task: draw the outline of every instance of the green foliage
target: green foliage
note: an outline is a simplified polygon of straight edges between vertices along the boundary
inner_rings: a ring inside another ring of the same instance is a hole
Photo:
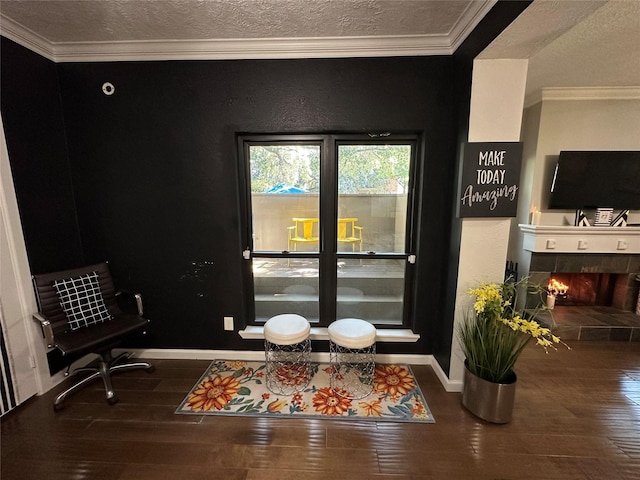
[[[543,328],[534,320],[524,319],[514,308],[520,288],[527,288],[531,293],[544,294],[544,289],[539,286],[528,286],[527,279],[514,283],[482,284],[477,288],[470,290],[469,295],[475,297],[474,312],[467,315],[458,329],[458,337],[470,372],[487,381],[506,384],[513,375],[514,365],[527,344],[533,339],[546,350],[550,347],[555,349],[555,344],[562,343],[548,328]],[[534,319],[537,312],[546,307],[539,307],[530,315]]]
[[[358,193],[364,190],[371,193],[407,193],[408,187],[411,149],[410,145],[398,145],[367,144],[363,145],[341,145],[339,149],[338,172],[339,194],[351,194]]]
[[[340,194],[373,193],[407,193],[411,155],[411,145],[388,145],[371,143],[358,145],[340,145],[338,152],[338,181]],[[276,144],[272,145],[255,145],[250,147],[251,193],[265,192],[277,185],[284,185],[298,187],[310,193],[319,193],[320,184],[320,147],[313,145],[295,145]]]
[[[471,317],[466,318],[459,331],[460,338],[467,361],[467,368],[475,375],[488,381],[499,383],[505,383],[513,374],[513,368],[518,357],[531,338],[531,337],[509,328],[489,317],[481,315],[475,318]]]
[[[264,146],[250,146],[250,153],[251,193],[258,193],[264,192],[277,185],[287,185],[302,188],[308,192],[319,193],[320,150],[318,146],[291,145],[268,145]]]

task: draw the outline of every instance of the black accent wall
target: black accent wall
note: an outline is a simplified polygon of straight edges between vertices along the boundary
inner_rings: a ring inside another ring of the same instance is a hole
[[[417,58],[151,62],[129,63],[62,64],[58,66],[71,169],[84,254],[87,261],[110,259],[117,277],[142,290],[152,324],[154,346],[162,348],[247,348],[238,335],[221,330],[223,315],[244,319],[240,225],[238,212],[239,188],[236,136],[238,132],[304,133],[309,132],[420,132],[424,135],[423,200],[426,208],[418,253],[429,287],[421,289],[420,299],[438,305],[441,275],[447,270],[440,254],[448,245],[450,188],[453,184],[455,145],[451,79],[453,63],[451,57],[423,57]],[[415,328],[425,336],[424,344],[410,346],[419,351],[429,348],[428,322],[438,318],[435,307],[425,318],[415,320]],[[104,96],[100,86],[109,80],[116,88],[114,96]]]
[[[2,37],[1,45],[0,104],[8,151],[30,266],[33,273],[60,270],[70,266],[82,265],[83,260],[66,144],[62,107],[59,90],[56,64]]]
[[[416,271],[417,281],[412,326],[423,338],[416,344],[379,344],[380,352],[433,353],[447,370],[450,355],[454,296],[450,293],[456,277],[459,224],[453,215],[458,143],[464,136],[464,114],[468,116],[471,58],[450,56],[334,59],[67,63],[56,65],[3,38],[2,43],[2,112],[32,273],[38,273],[109,259],[118,286],[142,291],[147,315],[152,321],[146,346],[156,348],[227,349],[261,349],[261,341],[244,341],[235,333],[222,330],[222,316],[245,320],[243,291],[236,133],[416,132],[422,135],[418,244]],[[530,2],[509,2],[520,9],[503,7],[501,1],[481,23],[497,22],[498,33]],[[471,40],[478,52],[496,36],[486,32]],[[115,95],[105,96],[101,88],[105,81],[115,85]]]

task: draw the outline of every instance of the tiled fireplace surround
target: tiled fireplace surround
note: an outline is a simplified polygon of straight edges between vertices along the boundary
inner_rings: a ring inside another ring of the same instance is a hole
[[[574,274],[579,273],[602,274],[616,274],[611,277],[614,283],[612,306],[562,305],[560,298],[551,318],[547,317],[540,319],[554,328],[558,335],[567,340],[603,340],[640,342],[640,315],[635,314],[636,301],[640,284],[635,279],[640,270],[640,254],[560,253],[547,253],[531,252],[531,259],[529,271],[530,281],[545,286],[554,274]]]

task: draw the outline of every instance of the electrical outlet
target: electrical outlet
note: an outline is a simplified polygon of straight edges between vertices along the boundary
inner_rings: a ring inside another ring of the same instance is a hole
[[[229,316],[225,316],[224,319],[224,330],[231,331],[235,330],[234,329],[234,318]]]

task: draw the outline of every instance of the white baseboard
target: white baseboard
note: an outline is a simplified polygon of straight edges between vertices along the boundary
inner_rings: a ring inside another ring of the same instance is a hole
[[[251,361],[264,360],[264,353],[261,349],[256,351],[240,350],[220,350],[164,349],[128,349],[124,350],[114,349],[115,356],[123,351],[131,352],[137,357],[148,359],[179,359],[202,360],[229,359]],[[462,392],[462,382],[450,380],[432,355],[406,354],[376,354],[376,360],[382,363],[405,363],[411,365],[430,365],[447,392]],[[329,352],[312,352],[312,360],[319,362],[329,362]]]
[[[255,351],[243,350],[214,350],[192,349],[130,349],[113,349],[114,357],[125,351],[134,354],[136,357],[148,359],[173,359],[202,360],[227,359],[251,361],[264,359],[264,351],[260,350]]]
[[[462,388],[463,386],[462,381],[450,380],[438,362],[434,358],[432,363],[430,364],[437,376],[443,386],[447,392],[462,392]]]
[[[226,359],[253,361],[258,361],[264,359],[264,353],[261,349],[256,351],[242,350],[218,350],[186,349],[113,349],[114,357],[126,351],[139,358],[152,359],[170,359],[203,360]],[[383,363],[405,363],[411,365],[430,365],[436,375],[447,392],[462,392],[462,381],[454,381],[450,380],[432,355],[406,354],[376,354],[376,361]],[[329,352],[312,352],[312,360],[318,362],[329,362]],[[51,388],[65,380],[64,372],[59,372],[51,377]],[[72,364],[71,370],[84,365],[93,359],[95,355],[89,355]]]

